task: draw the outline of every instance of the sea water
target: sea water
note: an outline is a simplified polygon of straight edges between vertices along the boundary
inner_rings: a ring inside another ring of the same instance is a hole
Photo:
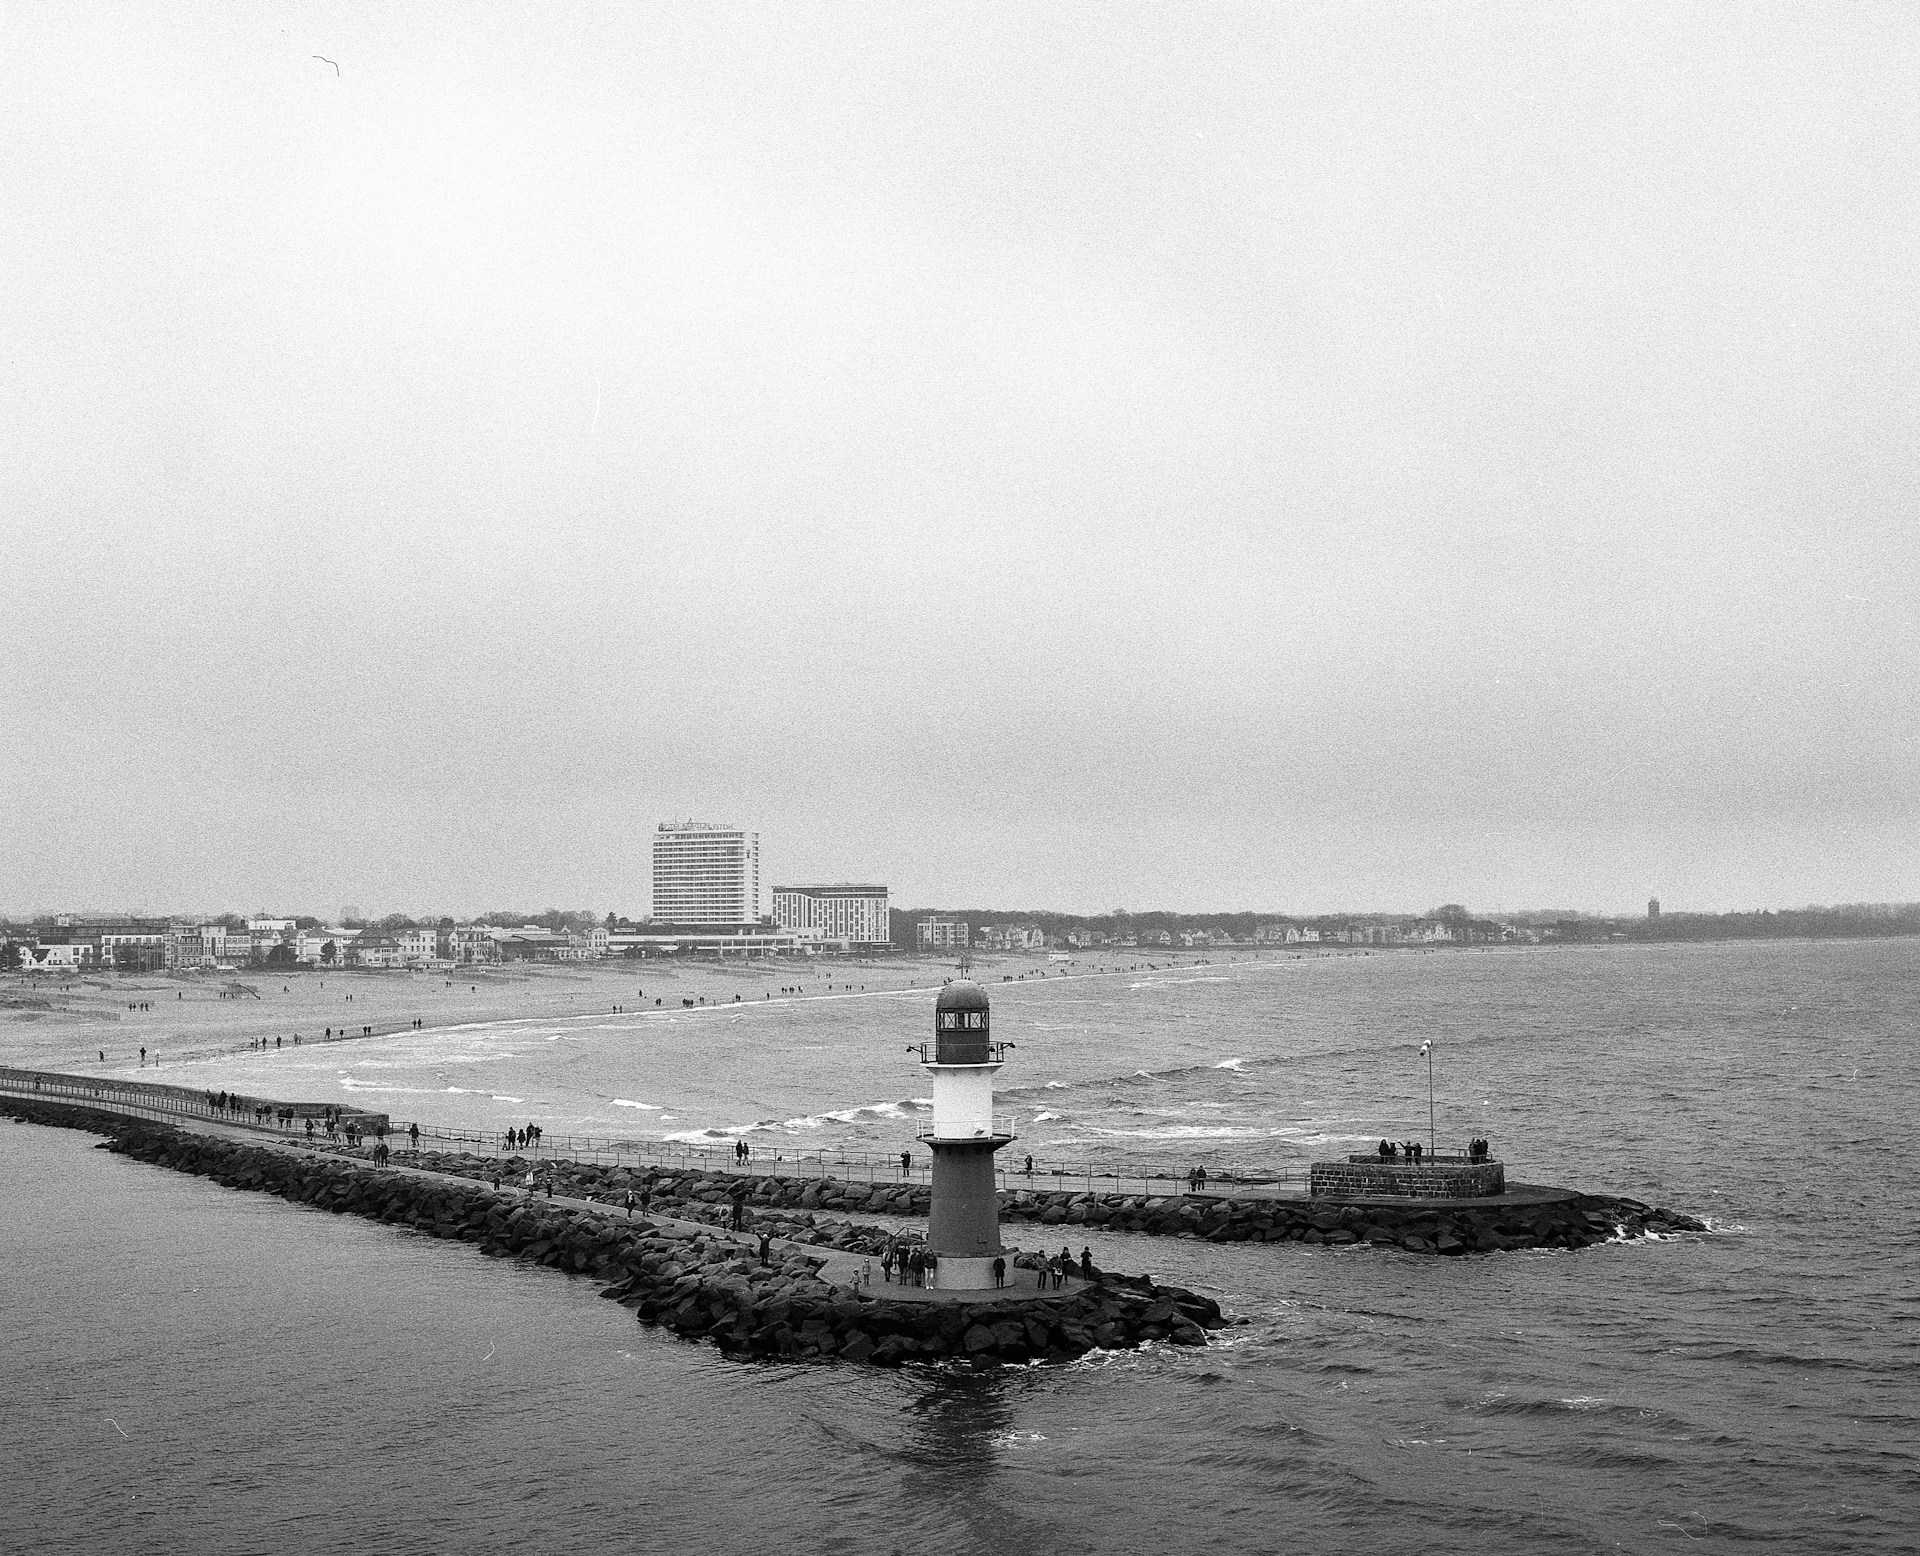
[[[1486,1134],[1516,1179],[1631,1194],[1709,1219],[1708,1235],[1444,1261],[1377,1249],[1212,1244],[1070,1230],[1103,1263],[1198,1287],[1245,1320],[1200,1351],[1170,1348],[983,1374],[736,1362],[639,1325],[588,1282],[485,1258],[471,1247],[227,1189],[95,1151],[80,1133],[0,1124],[1,1546],[25,1550],[353,1550],[398,1537],[424,1548],[923,1551],[1265,1551],[1908,1550],[1919,1522],[1920,1204],[1905,1157],[1917,1101],[1911,1029],[1920,942],[1893,941],[1325,957],[993,985],[995,1035],[1017,1043],[1002,1074],[1004,1108],[1041,1159],[1116,1173],[1192,1163],[1268,1170],[1426,1132],[1429,1037],[1440,1143]],[[897,1150],[911,1135],[929,993],[422,1032],[321,1053],[236,1060],[220,1083],[296,1096],[367,1094],[401,1117],[543,1123],[550,1131],[750,1140],[758,1155],[803,1148]]]

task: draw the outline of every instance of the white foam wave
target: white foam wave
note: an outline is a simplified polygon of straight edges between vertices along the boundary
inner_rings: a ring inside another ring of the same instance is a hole
[[[1050,1111],[1043,1111],[1035,1115],[1030,1122],[1036,1124],[1045,1121],[1058,1119],[1063,1116]]]
[[[1057,1081],[1050,1081],[1045,1084],[1045,1089],[1067,1089],[1068,1083]]]
[[[1214,1068],[1240,1073],[1244,1073],[1245,1060],[1240,1058],[1229,1058],[1215,1064]]]
[[[735,1126],[738,1133],[751,1129],[777,1129],[793,1132],[823,1128],[829,1123],[852,1124],[874,1119],[905,1119],[932,1110],[931,1098],[910,1098],[897,1102],[880,1102],[777,1121],[762,1121],[753,1125]]]
[[[1179,978],[1167,977],[1153,978],[1149,978],[1129,985],[1130,989],[1148,989],[1200,983],[1224,983],[1232,980],[1220,977],[1199,977]]]
[[[432,1088],[378,1085],[356,1080],[346,1075],[340,1075],[338,1079],[338,1085],[345,1090],[401,1094],[428,1094],[432,1092]]]
[[[1250,1127],[1181,1125],[1142,1129],[1108,1129],[1090,1125],[1084,1126],[1089,1134],[1104,1138],[1131,1138],[1155,1140],[1216,1140],[1269,1138],[1274,1132]]]
[[[613,1105],[651,1111],[661,1111],[660,1106],[633,1100],[617,1098],[611,1098]]]

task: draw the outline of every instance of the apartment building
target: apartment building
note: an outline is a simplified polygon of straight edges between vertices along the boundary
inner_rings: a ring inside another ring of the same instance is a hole
[[[759,834],[722,824],[689,821],[659,823],[653,842],[652,873],[652,913],[654,920],[674,925],[703,926],[751,924],[760,919]]]
[[[968,922],[934,916],[930,916],[916,923],[916,947],[922,951],[953,951],[967,948],[970,944]]]
[[[843,884],[777,886],[772,889],[772,917],[776,927],[802,933],[810,931],[822,938],[861,947],[888,944],[890,939],[889,892],[885,885]]]

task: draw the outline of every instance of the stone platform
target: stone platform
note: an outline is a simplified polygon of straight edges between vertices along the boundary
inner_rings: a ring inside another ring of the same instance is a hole
[[[1505,1188],[1504,1166],[1501,1162],[1433,1159],[1416,1162],[1403,1157],[1387,1158],[1373,1155],[1351,1156],[1344,1162],[1313,1162],[1309,1173],[1309,1194],[1313,1199],[1334,1198],[1346,1200],[1361,1196],[1390,1197],[1405,1200],[1459,1200],[1502,1196]]]
[[[1060,1288],[1039,1288],[1037,1272],[1030,1269],[1008,1267],[1005,1286],[974,1289],[945,1289],[884,1282],[877,1258],[847,1253],[830,1253],[821,1271],[821,1278],[835,1285],[849,1286],[865,1299],[935,1306],[981,1306],[1002,1303],[1066,1302],[1087,1289],[1088,1283],[1077,1276],[1066,1278]],[[827,1250],[808,1248],[815,1256]]]

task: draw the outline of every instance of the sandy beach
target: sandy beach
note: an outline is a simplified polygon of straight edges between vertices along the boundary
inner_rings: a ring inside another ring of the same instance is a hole
[[[139,1072],[141,1047],[161,1065],[249,1052],[255,1040],[308,1043],[370,1026],[375,1035],[410,1029],[416,1020],[427,1030],[475,1023],[602,1013],[621,1008],[679,1007],[684,999],[725,1005],[798,989],[806,998],[934,986],[956,974],[951,957],[901,955],[823,960],[588,962],[471,967],[452,972],[342,969],[189,974],[0,974],[0,1064],[99,1073]],[[1030,955],[978,958],[971,974],[985,981],[1082,975],[1126,968],[1191,964],[1199,957],[1128,953],[1058,963]]]

